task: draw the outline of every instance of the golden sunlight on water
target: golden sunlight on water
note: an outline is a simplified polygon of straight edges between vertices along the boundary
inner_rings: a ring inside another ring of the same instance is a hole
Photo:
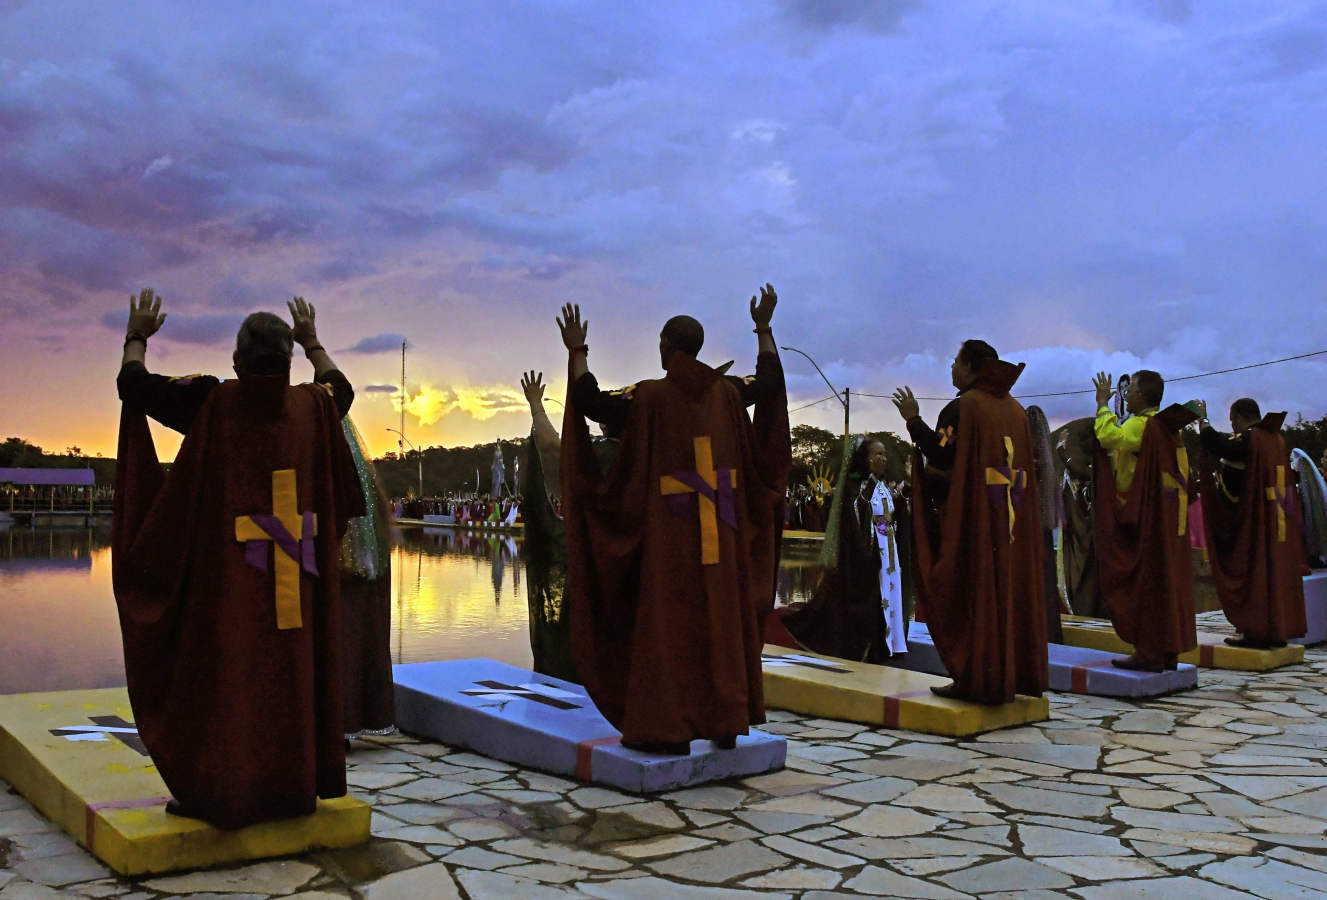
[[[528,669],[532,661],[528,631],[528,614],[518,542],[511,538],[484,537],[446,529],[402,529],[393,556],[393,606],[392,661],[401,663],[483,656]]]

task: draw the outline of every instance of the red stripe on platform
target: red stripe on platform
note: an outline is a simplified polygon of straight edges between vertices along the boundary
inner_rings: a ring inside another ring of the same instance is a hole
[[[904,699],[910,699],[922,696],[930,696],[932,692],[928,690],[902,692],[898,694],[883,696],[883,711],[884,727],[891,728],[897,728],[899,724],[900,701]]]
[[[1071,693],[1086,693],[1087,674],[1089,670],[1101,668],[1111,668],[1113,657],[1082,665],[1071,667]]]
[[[1214,667],[1214,645],[1206,644],[1199,645],[1199,664],[1203,667]]]
[[[579,779],[587,782],[591,780],[592,768],[592,756],[594,747],[620,742],[620,735],[615,735],[586,740],[578,743],[575,775]]]
[[[96,815],[100,810],[109,809],[130,809],[163,806],[172,798],[168,797],[153,797],[129,800],[109,801],[86,805],[85,830],[85,838],[87,849],[92,852],[94,841]]]

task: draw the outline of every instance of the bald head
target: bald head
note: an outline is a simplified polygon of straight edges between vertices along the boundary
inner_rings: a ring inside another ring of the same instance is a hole
[[[689,316],[680,315],[667,320],[660,334],[660,348],[661,362],[666,366],[672,352],[678,352],[695,359],[703,345],[704,337],[703,327],[697,320]]]

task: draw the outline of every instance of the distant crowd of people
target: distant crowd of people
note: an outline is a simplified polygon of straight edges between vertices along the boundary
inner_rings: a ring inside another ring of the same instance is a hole
[[[458,524],[486,522],[507,525],[514,524],[518,519],[521,502],[520,496],[496,499],[484,494],[476,495],[414,498],[399,498],[393,501],[393,513],[396,518],[423,519],[427,516],[442,517]]]

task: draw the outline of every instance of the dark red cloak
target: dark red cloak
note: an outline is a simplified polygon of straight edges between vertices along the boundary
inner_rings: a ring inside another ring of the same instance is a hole
[[[757,397],[753,424],[736,389],[710,367],[678,355],[664,378],[638,384],[616,464],[602,475],[585,423],[568,392],[563,428],[561,470],[567,550],[566,594],[575,667],[600,712],[631,742],[679,742],[747,733],[749,725],[764,722],[761,656],[763,620],[773,608],[782,506],[791,457],[783,377],[776,354],[762,354],[757,367],[774,367],[777,387]],[[705,437],[713,460],[708,486],[697,475]],[[708,542],[702,541],[702,520],[714,525]],[[706,543],[715,561],[702,562]]]
[[[1288,451],[1280,431],[1286,413],[1272,413],[1244,434],[1248,453],[1240,498],[1234,504],[1223,494],[1212,475],[1215,463],[1204,454],[1201,483],[1202,506],[1214,583],[1226,618],[1248,639],[1264,643],[1284,642],[1305,633],[1307,627],[1302,574],[1305,564],[1297,493]]]
[[[1036,482],[1031,476],[1033,461],[1030,431],[1025,410],[1008,393],[1023,368],[1003,361],[987,361],[975,386],[959,397],[958,443],[947,496],[939,512],[938,533],[925,522],[928,503],[924,461],[919,453],[913,456],[912,492],[917,589],[937,649],[958,691],[965,697],[987,703],[1010,702],[1017,693],[1040,695],[1048,685],[1047,619],[1044,605],[1043,538]]]
[[[245,377],[216,386],[197,414],[168,474],[162,473],[144,414],[125,404],[121,415],[112,537],[114,588],[122,627],[127,683],[137,727],[164,782],[186,811],[225,829],[314,812],[317,797],[338,797],[346,793],[339,660],[339,540],[349,516],[364,515],[364,503],[333,400],[321,385],[291,386],[283,377]],[[300,627],[277,629],[274,542],[237,541],[236,518],[273,513],[273,472],[294,469],[298,512],[317,515],[317,534],[308,547],[297,542]]]
[[[1188,503],[1194,489],[1187,454],[1178,430],[1194,416],[1182,407],[1174,406],[1152,417],[1145,427],[1132,486],[1124,499],[1117,494],[1112,466],[1106,452],[1098,447],[1095,464],[1097,549],[1100,591],[1107,604],[1116,633],[1135,647],[1139,655],[1151,661],[1186,652],[1196,647],[1192,560],[1187,525]]]

